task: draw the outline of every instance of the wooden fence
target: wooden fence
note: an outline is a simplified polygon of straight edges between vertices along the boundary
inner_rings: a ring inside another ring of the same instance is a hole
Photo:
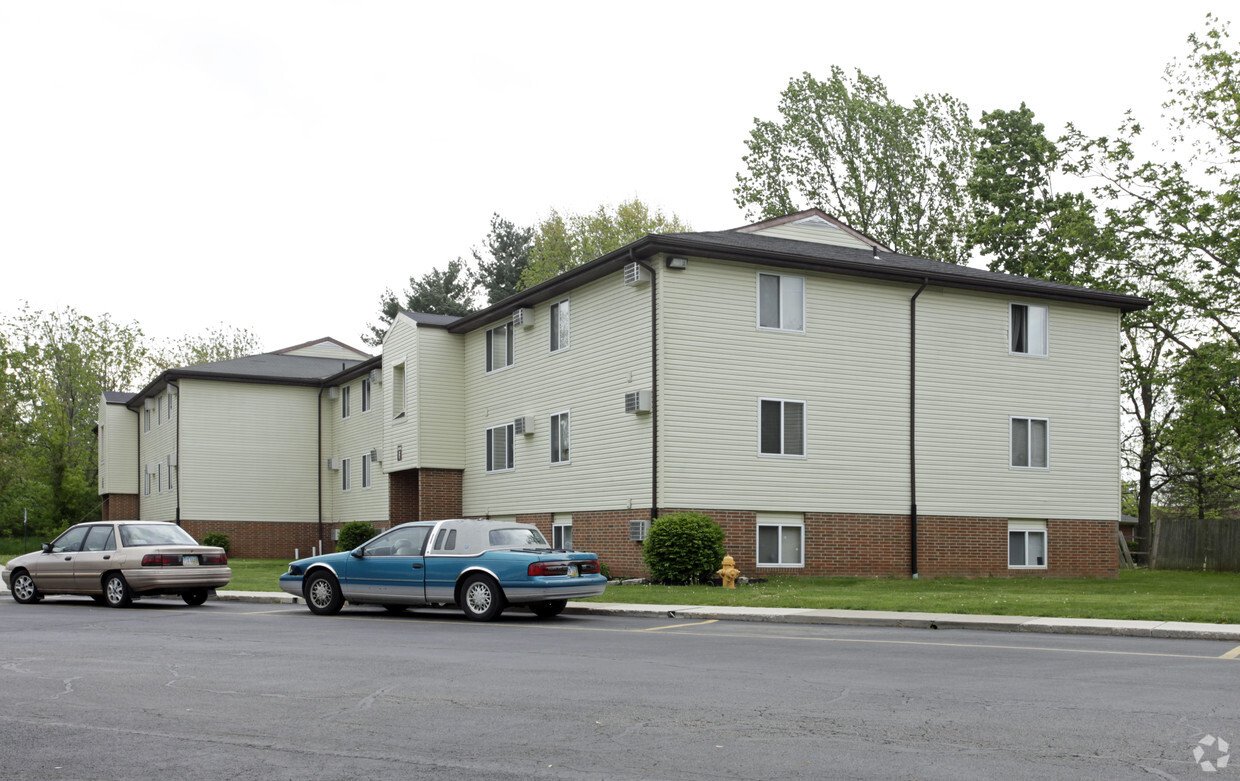
[[[1150,564],[1151,569],[1174,570],[1203,570],[1240,572],[1240,519],[1160,519],[1155,525],[1154,539]]]

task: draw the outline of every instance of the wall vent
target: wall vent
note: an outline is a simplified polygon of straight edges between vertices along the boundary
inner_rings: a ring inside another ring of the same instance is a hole
[[[634,541],[645,541],[649,527],[649,520],[629,520],[629,540]]]
[[[651,399],[649,390],[632,391],[625,394],[624,404],[626,413],[643,413],[651,411]]]
[[[630,262],[624,266],[624,285],[635,285],[648,282],[650,278],[648,270],[637,262]]]

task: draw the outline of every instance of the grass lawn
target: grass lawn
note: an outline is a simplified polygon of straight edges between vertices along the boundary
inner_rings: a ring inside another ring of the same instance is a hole
[[[659,604],[726,605],[764,607],[906,611],[1083,618],[1156,620],[1240,624],[1240,573],[1123,570],[1115,580],[1093,579],[994,578],[961,579],[771,578],[764,583],[743,585],[734,590],[703,586],[609,585],[604,596],[589,601]],[[234,575],[225,590],[279,592],[278,577],[287,569],[287,559],[229,559]],[[9,558],[0,554],[0,563]]]

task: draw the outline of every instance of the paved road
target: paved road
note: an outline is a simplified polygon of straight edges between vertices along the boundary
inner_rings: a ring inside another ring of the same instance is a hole
[[[394,617],[369,608],[348,609],[336,618],[314,617],[302,606],[212,602],[197,609],[169,600],[145,600],[129,610],[110,610],[81,599],[53,598],[33,607],[0,600],[0,778],[70,779],[199,778],[293,779],[466,778],[508,779],[1041,778],[1227,778],[1240,764],[1208,776],[1194,763],[1192,749],[1209,734],[1240,746],[1240,664],[1232,642],[753,623],[573,615],[546,622],[516,612],[491,625],[468,622],[455,611],[428,611]],[[1217,742],[1202,758],[1218,760]]]

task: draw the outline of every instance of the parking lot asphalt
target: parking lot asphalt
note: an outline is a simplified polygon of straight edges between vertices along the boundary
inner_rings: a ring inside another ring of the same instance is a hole
[[[569,601],[565,613],[576,613],[703,620],[707,619],[757,622],[859,626],[882,626],[931,629],[963,629],[1022,632],[1240,641],[1240,625],[1166,621],[1098,619],[857,610],[776,608],[587,602]],[[304,604],[303,599],[281,592],[218,590],[212,598],[224,601],[282,604]],[[8,595],[8,590],[0,583],[0,595]]]
[[[569,601],[565,612],[701,620],[706,619],[776,623],[863,626],[882,626],[933,629],[958,629],[1190,639],[1229,640],[1240,642],[1240,625],[1160,621],[1090,619],[884,611],[768,608],[717,606],[636,604]],[[303,604],[303,599],[281,592],[251,592],[220,590],[215,596],[218,600],[268,603]]]

